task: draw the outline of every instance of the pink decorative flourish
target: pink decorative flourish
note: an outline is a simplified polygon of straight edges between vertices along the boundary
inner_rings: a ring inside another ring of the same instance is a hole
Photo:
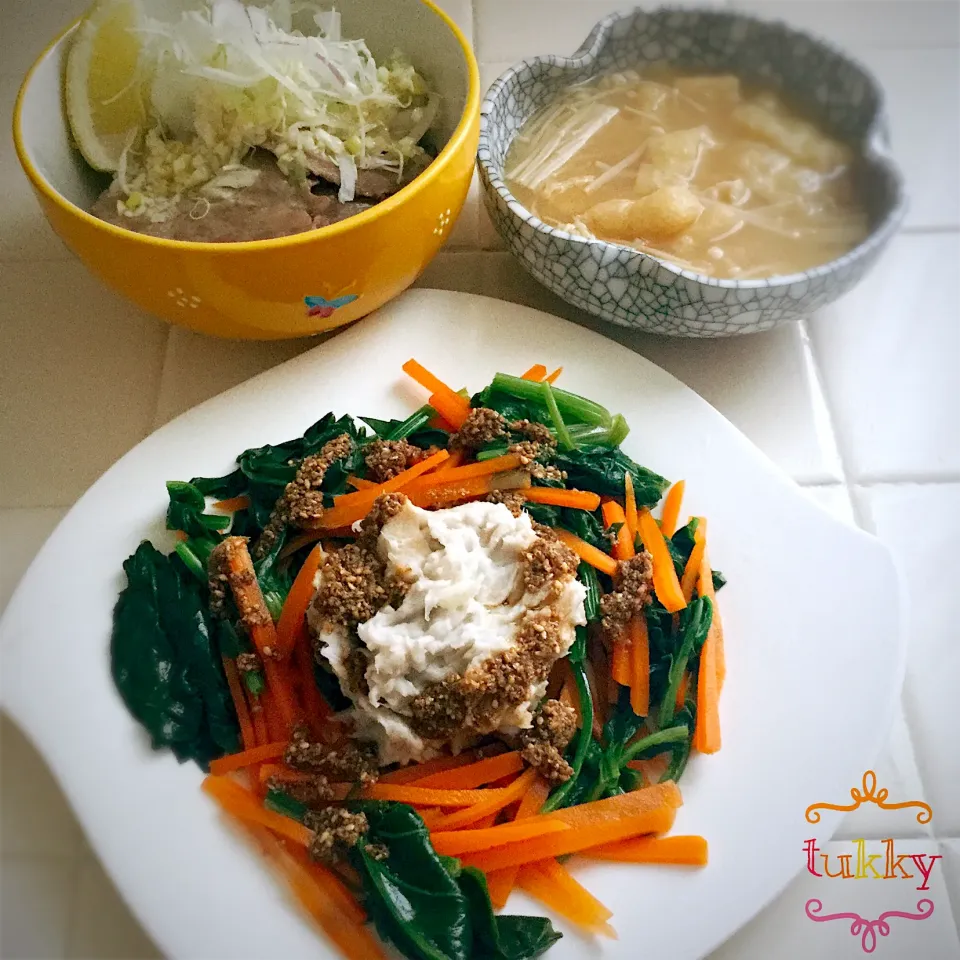
[[[861,937],[862,952],[871,953],[876,949],[878,933],[885,938],[891,932],[887,918],[899,918],[915,920],[922,920],[931,916],[934,911],[934,903],[928,899],[920,899],[917,904],[918,914],[896,911],[886,911],[874,920],[868,920],[855,913],[841,913],[819,916],[824,906],[819,899],[809,899],[805,905],[806,916],[817,922],[825,922],[841,919],[852,920],[850,934]]]

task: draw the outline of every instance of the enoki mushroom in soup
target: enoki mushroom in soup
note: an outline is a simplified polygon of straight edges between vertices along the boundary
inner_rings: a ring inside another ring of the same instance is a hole
[[[510,147],[506,165],[506,181],[517,199],[545,223],[578,234],[635,248],[682,267],[709,276],[746,279],[796,273],[835,259],[859,244],[868,233],[868,215],[856,196],[856,152],[799,115],[776,93],[746,88],[735,75],[686,76],[664,67],[652,67],[643,74],[629,69],[570,86],[526,123]]]

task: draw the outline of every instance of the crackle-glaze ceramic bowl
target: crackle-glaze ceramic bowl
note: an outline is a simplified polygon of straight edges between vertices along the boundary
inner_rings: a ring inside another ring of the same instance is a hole
[[[867,272],[901,223],[906,207],[902,174],[890,157],[882,92],[876,80],[859,64],[823,42],[778,23],[766,22],[732,12],[680,9],[615,13],[600,21],[572,57],[542,56],[520,62],[494,82],[482,104],[478,163],[487,207],[504,243],[533,277],[570,303],[611,322],[663,334],[690,337],[719,337],[766,330],[812,313],[850,290]],[[577,236],[543,223],[514,199],[503,178],[504,163],[511,141],[528,118],[566,86],[600,74],[664,61],[692,72],[731,72],[748,82],[781,91],[792,101],[798,103],[829,132],[856,147],[863,157],[858,176],[871,219],[871,234],[848,254],[802,273],[761,279],[738,280],[703,276],[628,247]]]
[[[204,333],[233,338],[268,339],[302,337],[337,327],[366,315],[410,286],[444,242],[463,204],[472,176],[479,124],[479,76],[473,50],[451,19],[428,0],[391,0],[389,17],[385,15],[383,0],[339,0],[344,36],[364,38],[375,56],[387,56],[397,49],[404,51],[441,93],[441,108],[433,130],[441,150],[429,167],[408,185],[363,213],[323,228],[277,239],[234,243],[206,243],[156,239],[110,225],[86,212],[106,183],[86,165],[72,144],[62,101],[61,76],[75,25],[56,38],[31,69],[20,91],[14,118],[14,136],[19,158],[52,228],[95,275],[144,309],[168,321]]]

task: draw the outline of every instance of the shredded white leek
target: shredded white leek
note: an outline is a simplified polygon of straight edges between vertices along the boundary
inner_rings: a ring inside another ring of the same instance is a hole
[[[145,13],[137,30],[141,43],[140,74],[149,80],[148,126],[125,154],[115,183],[126,196],[141,195],[138,213],[167,214],[183,194],[214,180],[222,170],[240,164],[253,147],[273,151],[286,174],[301,173],[328,162],[338,168],[341,200],[354,199],[359,169],[379,170],[400,178],[405,161],[425,157],[418,143],[435,120],[439,101],[410,63],[398,54],[378,64],[363,40],[342,40],[339,13],[319,10],[316,1],[272,0],[255,5],[249,0],[192,0],[188,3],[144,0]]]

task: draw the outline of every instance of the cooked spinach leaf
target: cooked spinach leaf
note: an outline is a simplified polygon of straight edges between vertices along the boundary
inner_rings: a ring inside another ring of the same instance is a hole
[[[611,543],[605,535],[601,512],[599,509],[593,513],[582,510],[563,508],[561,512],[559,525],[563,527],[600,550],[609,554],[611,550]]]
[[[522,916],[496,916],[493,911],[485,876],[477,868],[465,867],[460,869],[457,879],[461,891],[467,902],[473,924],[473,945],[472,960],[522,960],[539,956],[562,937],[548,919]]]
[[[535,522],[551,527],[556,527],[561,525],[560,519],[561,513],[560,508],[554,506],[530,502],[523,503],[523,509],[531,518]]]
[[[359,446],[369,439],[367,431],[349,416],[337,417],[330,412],[306,430],[303,436],[274,445],[268,444],[243,451],[237,459],[240,468],[220,478],[202,477],[194,478],[189,484],[175,483],[176,488],[191,486],[196,493],[224,498],[245,495],[251,500],[250,507],[234,515],[234,533],[255,538],[266,524],[276,502],[287,484],[295,477],[298,466],[305,457],[317,454],[328,441],[344,433],[350,435]],[[342,493],[345,489],[345,478],[351,469],[338,469],[336,463],[330,470],[322,488],[325,493]],[[193,505],[191,509],[202,509],[191,491],[184,490],[178,495]],[[211,524],[205,519],[200,522],[210,532]],[[350,468],[356,464],[351,460]]]
[[[194,759],[204,767],[210,759],[239,749],[237,724],[201,586],[194,581],[179,559],[166,557],[145,541],[124,564],[128,582],[116,605],[111,643],[111,669],[116,685],[132,714],[145,728],[155,749],[169,746],[180,760]]]
[[[681,640],[678,649],[672,658],[668,674],[667,686],[661,702],[659,716],[659,727],[664,728],[672,724],[676,708],[676,696],[690,658],[698,654],[707,635],[712,619],[712,603],[708,597],[699,597],[680,613],[680,634]]]
[[[483,407],[497,411],[509,421],[514,421],[526,419],[536,422],[541,422],[549,425],[549,413],[539,397],[528,399],[521,399],[496,389],[491,385],[471,398],[471,407]]]
[[[588,758],[591,746],[595,746],[593,730],[594,704],[584,665],[587,651],[587,628],[579,625],[576,629],[576,639],[569,652],[569,664],[576,685],[581,715],[581,725],[576,737],[575,746],[568,748],[568,759],[573,771],[572,776],[564,783],[554,790],[544,805],[542,812],[546,813],[572,804],[575,800]],[[581,564],[581,576],[586,565]],[[596,778],[590,777],[591,782]]]
[[[293,582],[293,578],[288,568],[281,566],[279,558],[286,541],[286,528],[280,532],[268,553],[260,559],[254,562],[254,570],[267,607],[275,622],[279,619],[282,608]]]
[[[598,622],[601,618],[601,611],[600,607],[601,591],[598,574],[595,568],[584,562],[580,562],[578,566],[578,578],[586,589],[584,604],[585,615],[588,623]],[[573,652],[569,655],[573,660]]]
[[[686,525],[676,530],[672,537],[666,540],[679,575],[681,575],[695,544],[695,537],[699,522],[698,517],[692,517]]]
[[[179,481],[168,481],[166,485],[169,501],[166,517],[167,528],[171,530],[180,530],[192,537],[196,536],[201,537],[212,535],[229,527],[231,522],[229,517],[221,515],[212,515],[204,513],[206,503],[204,495],[194,484]]]
[[[409,960],[525,960],[539,955],[560,937],[546,920],[528,917],[494,917],[483,877],[478,872],[462,868],[458,860],[437,855],[431,845],[428,832],[420,816],[407,805],[367,802],[358,805],[368,817],[369,833],[354,849],[353,861],[363,883],[366,908],[381,937],[395,945]],[[391,854],[384,860],[375,860],[365,849],[370,844],[383,844]]]
[[[216,478],[206,478],[200,477],[194,478],[189,482],[204,495],[214,497],[218,499],[227,499],[238,496],[244,492],[247,482],[241,470],[237,468],[229,474]]]
[[[561,389],[551,387],[550,391],[561,415],[568,424],[581,423],[609,426],[614,419],[608,410],[596,402]],[[503,373],[497,373],[487,390],[492,394],[498,393],[507,395],[518,401],[526,402],[531,408],[542,408],[546,414],[533,418],[549,424],[551,422],[547,413],[547,401],[543,383],[524,379]]]
[[[568,486],[590,490],[601,495],[618,496],[623,495],[625,472],[630,471],[633,480],[635,495],[638,506],[654,506],[660,499],[669,484],[667,480],[655,473],[639,465],[618,448],[597,446],[558,453],[555,462],[556,466],[568,473]]]

